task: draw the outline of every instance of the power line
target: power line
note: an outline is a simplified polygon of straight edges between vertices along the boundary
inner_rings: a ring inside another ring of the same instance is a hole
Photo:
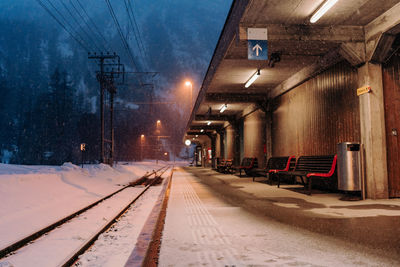
[[[101,51],[101,50],[97,45],[96,41],[94,41],[90,35],[88,33],[81,25],[71,11],[66,5],[63,1],[64,0],[59,0],[59,1],[64,7],[67,11],[74,21],[82,31],[88,38],[93,44],[95,48],[99,51]]]
[[[126,0],[124,0],[125,8],[127,12],[129,21],[132,28],[135,39],[136,41],[138,49],[139,47],[140,54],[142,58],[142,59],[145,63],[145,57],[143,52],[143,48],[141,47],[139,39],[137,33],[136,35],[136,31],[131,14],[131,11],[130,13],[129,8]]]
[[[86,16],[94,27],[94,28],[97,33],[101,38],[104,42],[103,46],[107,49],[110,50],[110,48],[107,41],[104,36],[99,29],[96,24],[88,14],[86,10],[81,3],[80,0],[76,0],[78,4]],[[72,2],[72,0],[70,0],[74,8],[75,8],[75,6]]]
[[[151,59],[148,56],[148,55],[145,48],[144,47],[142,40],[141,34],[140,33],[139,28],[136,21],[135,16],[131,3],[132,2],[128,0],[129,7],[132,14],[133,19],[135,27],[136,27],[136,30],[138,34],[140,43],[143,51],[144,51],[144,54],[147,59]]]
[[[111,2],[110,4],[109,0],[105,0],[106,4],[107,4],[108,8],[116,26],[122,42],[131,59],[134,66],[138,71],[139,69],[136,63],[133,55],[131,50],[130,49],[125,37],[124,36],[121,29],[120,25],[112,7]],[[139,82],[141,83],[140,79]]]
[[[51,0],[47,0],[47,1],[59,15],[73,31],[74,28],[68,21],[62,13],[58,10],[56,6],[53,5],[50,1]],[[76,30],[74,31],[77,36],[79,36],[82,41],[85,42],[85,40]]]
[[[87,52],[91,51],[90,50],[90,49],[69,30],[66,27],[50,10],[41,0],[36,0],[46,11],[67,33]]]

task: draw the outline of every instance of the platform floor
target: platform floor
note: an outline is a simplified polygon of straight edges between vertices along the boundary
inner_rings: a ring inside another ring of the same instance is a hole
[[[400,200],[363,201],[351,202],[339,200],[340,195],[332,194],[316,194],[309,196],[290,190],[273,186],[232,175],[221,174],[206,168],[179,168],[174,172],[160,254],[159,266],[334,266],[400,266],[399,242]]]

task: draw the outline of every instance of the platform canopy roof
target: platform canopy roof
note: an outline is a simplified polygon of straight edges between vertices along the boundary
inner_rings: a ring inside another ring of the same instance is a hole
[[[324,15],[315,23],[310,23],[310,18],[316,10],[324,4],[325,0],[238,0],[233,2],[223,29],[187,125],[187,134],[202,134],[221,129],[229,123],[257,108],[267,109],[268,100],[281,95],[336,63],[345,59],[355,67],[369,61],[383,62],[393,51],[393,44],[397,44],[396,36],[399,31],[400,13],[400,5],[398,0],[340,0]],[[247,28],[266,28],[268,41],[268,60],[248,60]],[[244,88],[245,82],[259,69],[261,76],[248,88]],[[220,109],[224,104],[228,108],[221,114]]]

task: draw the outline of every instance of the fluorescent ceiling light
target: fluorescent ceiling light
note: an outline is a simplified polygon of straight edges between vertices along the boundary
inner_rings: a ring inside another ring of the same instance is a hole
[[[311,23],[315,23],[317,21],[339,0],[327,0],[313,15],[310,20]]]
[[[223,113],[227,108],[227,104],[223,104],[225,105],[222,105],[220,109],[220,113]]]
[[[211,123],[213,122],[209,121],[208,120],[207,125],[211,125]]]
[[[260,75],[260,70],[257,70],[250,78],[246,83],[245,86],[245,88],[248,88]]]

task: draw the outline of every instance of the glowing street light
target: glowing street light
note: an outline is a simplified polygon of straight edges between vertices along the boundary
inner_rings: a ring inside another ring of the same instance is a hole
[[[145,140],[145,135],[143,134],[141,134],[140,139],[140,159],[142,162],[143,158],[143,147]]]
[[[193,91],[192,93],[193,89],[193,86],[191,82],[190,81],[186,81],[185,83],[186,84],[184,85],[189,87],[190,85],[190,94],[191,106],[191,110],[193,107],[193,96],[192,98]]]

